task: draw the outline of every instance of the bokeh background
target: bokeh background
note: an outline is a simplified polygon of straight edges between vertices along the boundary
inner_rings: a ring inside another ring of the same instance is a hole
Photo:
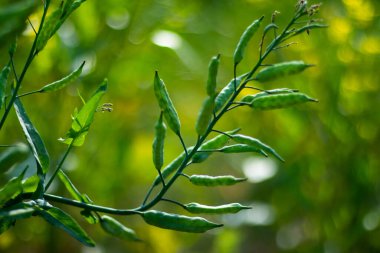
[[[224,253],[247,252],[333,252],[380,252],[380,131],[380,87],[379,83],[380,45],[380,2],[376,0],[324,0],[319,16],[329,25],[328,29],[311,31],[310,35],[304,34],[294,39],[299,44],[277,52],[267,59],[267,63],[301,59],[317,66],[299,75],[257,86],[263,88],[287,87],[297,89],[318,98],[319,102],[289,109],[255,113],[247,108],[235,110],[225,116],[216,127],[221,131],[241,127],[241,133],[259,138],[276,149],[286,160],[285,164],[251,155],[213,155],[207,162],[189,167],[187,173],[216,175],[229,174],[249,177],[249,182],[238,186],[209,189],[193,186],[184,178],[180,178],[166,196],[183,203],[196,202],[213,205],[235,202],[251,205],[254,209],[231,216],[206,217],[214,221],[225,223],[225,227],[203,234],[188,234],[159,229],[146,225],[140,217],[118,217],[127,226],[133,228],[144,241],[140,243],[126,242],[106,235],[98,225],[89,225],[80,217],[78,208],[62,207],[78,219],[97,243],[97,248],[87,248],[37,217],[18,221],[16,226],[0,236],[0,252],[76,252],[89,253],[118,252],[203,252]],[[22,92],[34,90],[65,75],[86,60],[84,74],[73,86],[53,94],[38,94],[23,98],[23,103],[44,140],[54,165],[67,147],[56,140],[64,134],[71,124],[70,114],[81,104],[77,91],[88,98],[105,76],[111,85],[103,101],[113,103],[114,111],[110,113],[98,113],[84,146],[73,151],[65,165],[65,169],[80,191],[88,194],[95,203],[120,208],[131,208],[139,205],[156,173],[151,161],[151,144],[153,139],[154,125],[159,113],[152,86],[154,71],[158,70],[165,82],[181,119],[185,142],[192,146],[196,140],[194,123],[205,94],[208,60],[219,52],[222,56],[218,80],[220,90],[233,76],[232,54],[237,41],[247,25],[264,14],[268,23],[274,10],[281,11],[276,20],[281,27],[286,24],[294,12],[295,0],[274,1],[254,0],[209,0],[205,1],[153,0],[132,1],[128,0],[89,0],[77,10],[38,56],[26,76]],[[13,111],[0,137],[2,145],[25,141]],[[33,38],[33,30],[27,29],[19,39],[19,48],[15,59],[16,69],[21,70]],[[165,159],[167,164],[182,151],[175,134],[169,133],[166,142]],[[238,70],[241,74],[250,69],[258,57],[257,46],[260,40],[258,35],[252,42],[247,57]],[[163,211],[185,213],[178,206],[164,202],[155,208]],[[69,197],[58,181],[52,188],[53,193]],[[41,14],[41,6],[30,18],[32,23],[37,24]],[[6,51],[2,49],[0,57],[2,67],[7,61]],[[3,181],[13,173],[2,174]],[[61,1],[53,1],[56,6]]]

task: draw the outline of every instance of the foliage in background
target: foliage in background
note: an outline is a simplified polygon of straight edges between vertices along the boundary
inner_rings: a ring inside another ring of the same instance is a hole
[[[160,251],[172,252],[179,248],[199,249],[207,247],[207,251],[219,252],[230,249],[264,252],[296,248],[300,251],[342,250],[360,247],[376,248],[376,220],[376,161],[377,115],[369,112],[376,104],[376,75],[371,74],[378,52],[375,33],[376,2],[357,4],[361,1],[325,2],[323,16],[328,19],[330,47],[326,47],[325,39],[314,40],[322,32],[312,32],[313,39],[293,47],[276,54],[271,61],[276,62],[294,58],[301,52],[306,62],[315,63],[319,66],[308,71],[312,74],[287,79],[292,88],[304,90],[319,96],[320,103],[314,116],[299,109],[275,113],[255,114],[231,112],[228,121],[221,122],[226,130],[241,124],[244,131],[270,142],[287,159],[286,168],[280,170],[275,178],[251,186],[234,188],[231,196],[215,195],[201,198],[210,203],[250,199],[270,204],[266,205],[257,203],[251,216],[258,218],[260,211],[270,216],[266,224],[273,222],[271,226],[251,228],[249,224],[258,224],[250,218],[242,216],[241,224],[245,224],[243,232],[223,230],[217,236],[206,236],[204,240],[183,235],[180,245],[174,243]],[[80,189],[86,192],[94,192],[95,202],[115,206],[132,206],[145,193],[145,187],[154,175],[146,161],[151,152],[152,126],[159,112],[150,110],[154,105],[150,73],[157,69],[166,80],[177,80],[179,95],[170,89],[183,125],[191,126],[198,114],[191,108],[200,107],[203,93],[204,71],[209,57],[219,51],[224,56],[232,55],[231,49],[241,31],[235,31],[238,26],[243,27],[250,22],[253,14],[241,15],[241,10],[253,8],[258,15],[265,13],[270,16],[273,6],[264,7],[256,2],[212,3],[193,2],[184,8],[176,2],[156,3],[147,1],[139,4],[110,2],[106,8],[96,8],[97,2],[87,2],[82,13],[80,8],[60,38],[54,38],[32,67],[33,77],[28,78],[31,87],[39,88],[46,82],[36,83],[35,77],[48,74],[41,80],[54,80],[69,72],[71,61],[76,69],[83,59],[78,53],[85,55],[91,69],[86,69],[82,81],[88,86],[109,72],[110,83],[115,85],[106,96],[117,107],[112,114],[99,116],[92,129],[94,137],[88,139],[88,149],[78,150],[77,156],[69,156],[67,169],[78,168],[70,173]],[[42,94],[37,105],[32,98],[25,97],[25,103],[42,113],[32,116],[42,136],[61,136],[70,118],[54,123],[53,115],[69,115],[73,108],[63,94],[48,96]],[[31,225],[23,224],[16,230],[1,237],[3,246],[15,240],[48,239],[52,249],[67,241],[58,234],[44,232],[47,228],[37,221],[41,230],[36,235]],[[230,157],[228,161],[217,155],[208,164],[210,175],[242,166],[240,160],[245,156]],[[147,230],[156,251],[179,236],[168,232]],[[227,60],[223,59],[219,71],[221,80],[226,83],[232,74]],[[19,133],[11,126],[4,128],[9,143],[18,140]],[[172,36],[172,44],[164,44],[170,48],[158,50],[150,41],[162,46],[162,35]],[[176,187],[170,198],[184,200],[188,198],[185,190]],[[109,239],[102,239],[102,246],[138,248],[143,246],[115,244]],[[130,13],[124,39],[114,40],[121,35],[117,24],[121,27],[126,15]],[[63,152],[52,139],[45,144],[51,154]],[[193,142],[193,127],[183,128],[185,142]],[[180,150],[167,142],[166,156],[174,157]],[[63,107],[56,113],[50,105],[52,98]],[[293,4],[285,1],[274,8],[284,10]],[[124,5],[124,11],[112,13],[113,6]],[[283,11],[278,17],[280,24],[290,12]],[[51,58],[59,59],[61,65],[53,67]],[[130,225],[136,227],[142,221],[130,219]],[[320,86],[303,86],[305,82],[320,83]],[[40,249],[49,245],[33,240]],[[79,85],[84,98],[89,96],[86,90]],[[84,21],[84,14],[98,13]],[[119,48],[121,52],[109,51],[105,47]],[[343,234],[351,234],[352,240],[343,239]],[[177,141],[168,134],[167,141],[173,143]],[[62,55],[62,45],[70,49]],[[200,168],[206,171],[206,166],[195,166],[194,171]],[[121,168],[117,175],[110,168]],[[257,51],[251,50],[248,57],[253,57]],[[101,20],[106,20],[110,29],[104,26]],[[76,89],[69,90],[69,94],[76,95]],[[247,197],[247,189],[252,189],[252,195]],[[348,190],[336,193],[335,188]],[[213,243],[206,243],[210,237],[214,238]],[[207,40],[217,41],[209,46]],[[194,194],[203,192],[192,188]],[[180,70],[173,72],[173,64]],[[273,142],[273,136],[282,136]],[[231,227],[239,224],[227,222]],[[222,38],[232,38],[230,43]],[[313,125],[308,135],[306,129]],[[82,178],[92,178],[84,183]],[[236,15],[226,13],[225,8]],[[92,24],[98,28],[88,29]],[[151,71],[147,71],[146,66],[151,66]],[[160,59],[167,59],[163,65]],[[141,134],[144,129],[149,134]],[[356,86],[360,79],[362,85]],[[125,189],[127,180],[130,185]]]

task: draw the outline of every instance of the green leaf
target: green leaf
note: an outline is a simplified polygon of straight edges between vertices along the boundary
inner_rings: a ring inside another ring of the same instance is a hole
[[[95,112],[96,112],[97,108],[102,97],[106,91],[108,82],[106,78],[100,85],[97,90],[82,108],[78,112],[73,115],[73,121],[70,130],[66,134],[64,138],[60,138],[59,140],[67,144],[71,144],[75,146],[79,146],[83,145],[86,136],[93,121]]]
[[[103,215],[100,220],[101,227],[102,227],[104,231],[112,235],[125,240],[140,241],[140,240],[136,235],[135,231],[131,229],[126,227],[121,223],[115,219],[109,216],[105,215]]]
[[[17,177],[13,177],[15,178],[10,179],[4,187],[0,189],[0,207],[4,205],[7,201],[16,197],[21,193],[22,193],[23,188],[22,187],[22,180],[25,174],[26,170],[26,169]]]
[[[56,91],[65,87],[71,83],[79,77],[82,72],[83,67],[85,63],[86,62],[83,62],[78,69],[77,69],[71,73],[67,76],[61,79],[47,85],[46,85],[39,90],[39,92],[43,92]]]
[[[15,99],[14,105],[18,119],[33,153],[34,157],[41,167],[43,175],[44,176],[47,172],[49,168],[49,155],[47,151],[43,141],[40,136],[36,128],[34,127],[22,105],[21,101],[17,98]]]
[[[180,128],[181,126],[179,118],[176,110],[171,100],[168,92],[164,83],[160,78],[157,71],[155,72],[154,85],[154,89],[156,97],[160,107],[163,112],[166,121],[168,125],[173,132],[180,136]]]
[[[19,203],[1,210],[0,213],[0,220],[3,219],[15,220],[20,219],[28,218],[32,216],[37,209],[36,208],[31,202],[25,202]]]
[[[220,186],[228,186],[243,182],[247,180],[247,178],[237,178],[230,175],[220,176],[199,175],[192,175],[189,177],[189,181],[193,184],[199,186],[205,186],[209,187]]]
[[[48,222],[54,226],[62,229],[72,236],[73,237],[82,243],[87,246],[94,247],[95,243],[71,216],[66,213],[60,209],[55,207],[52,207],[46,210],[42,209],[37,213],[41,216]]]
[[[162,228],[167,229],[185,232],[196,233],[202,233],[215,228],[223,226],[223,224],[217,224],[200,217],[192,217],[162,212],[154,210],[150,210],[145,212],[141,214],[146,223],[155,226]]]
[[[14,145],[13,145],[2,152],[0,154],[0,172],[8,169],[14,165],[23,161],[28,157],[29,153],[30,153],[29,148],[26,144],[22,143],[18,143]]]
[[[10,64],[7,64],[2,70],[0,74],[0,110],[4,104],[6,95],[6,91],[7,81],[9,76],[10,70]]]
[[[46,45],[48,41],[54,34],[56,32],[56,28],[59,23],[62,16],[62,9],[60,6],[59,8],[49,15],[47,17],[44,22],[40,32],[39,31],[38,36],[36,44],[36,51],[38,52],[42,50]]]
[[[264,82],[273,80],[285,76],[299,73],[310,67],[314,66],[310,64],[306,64],[302,61],[290,61],[288,62],[284,62],[275,64],[271,66],[265,68],[260,71],[257,75],[255,79],[260,82]]]
[[[234,134],[236,135],[232,135],[234,141],[238,142],[239,143],[244,144],[255,147],[264,151],[271,154],[281,161],[284,162],[284,159],[272,148],[266,144],[257,139],[252,137],[239,134]]]
[[[22,192],[25,193],[32,193],[36,192],[37,189],[40,181],[40,179],[38,175],[34,175],[22,181]]]
[[[0,217],[0,235],[4,232],[8,230],[14,223],[14,220],[3,218],[2,220]]]
[[[230,138],[229,135],[231,135],[236,133],[241,130],[239,129],[233,129],[235,130],[228,131],[224,134],[217,135],[217,136],[207,141],[203,144],[201,146],[198,151],[206,150],[217,149],[221,148],[226,145]],[[200,152],[198,152],[193,156],[192,161],[194,163],[200,163],[206,160],[212,153]]]
[[[252,208],[248,206],[244,206],[238,203],[233,203],[222,205],[216,206],[212,206],[204,205],[196,203],[189,203],[184,205],[184,207],[188,212],[196,214],[221,214],[236,213],[242,210],[248,209]]]

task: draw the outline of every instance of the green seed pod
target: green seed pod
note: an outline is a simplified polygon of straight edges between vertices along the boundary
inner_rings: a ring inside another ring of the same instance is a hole
[[[262,16],[262,17],[256,20],[249,26],[246,29],[240,38],[240,39],[234,53],[234,62],[235,66],[240,63],[241,60],[243,59],[246,48],[249,42],[258,29],[262,20],[263,20],[264,16]]]
[[[179,136],[180,134],[180,121],[178,115],[172,102],[170,98],[167,90],[164,83],[159,77],[157,70],[155,74],[154,84],[154,88],[156,97],[159,103],[159,105],[161,109],[162,110],[167,123],[169,126],[173,131],[175,133]]]
[[[219,152],[228,153],[239,153],[254,152],[259,153],[267,157],[267,154],[262,150],[256,147],[244,144],[233,144],[235,145],[226,146],[218,150]]]
[[[309,102],[317,102],[317,100],[310,97],[305,94],[296,92],[298,93],[279,94],[266,96],[265,96],[257,98],[252,101],[251,106],[253,109],[262,110],[266,110],[282,108],[289,107],[295,105],[304,103]]]
[[[203,136],[207,130],[207,129],[212,118],[214,106],[214,99],[211,97],[207,97],[203,104],[201,109],[198,115],[198,118],[196,122],[196,130],[199,136]]]
[[[162,228],[167,229],[185,232],[196,233],[202,233],[215,228],[223,226],[223,224],[217,224],[200,217],[190,217],[182,215],[172,214],[158,211],[154,210],[150,210],[141,214],[146,223],[155,226]]]
[[[271,23],[269,24],[265,27],[263,32],[263,36],[269,31],[272,29],[277,29],[279,28],[275,23]]]
[[[236,213],[242,210],[246,209],[250,209],[252,208],[248,206],[244,206],[238,203],[234,203],[216,206],[212,206],[204,205],[196,203],[189,203],[184,205],[186,210],[191,213],[198,214],[221,214]]]
[[[42,29],[39,33],[36,44],[36,51],[38,52],[42,50],[45,46],[50,38],[54,35],[56,28],[57,25],[60,21],[62,14],[62,10],[63,9],[59,8],[49,15],[46,19],[43,25]]]
[[[217,112],[222,108],[235,91],[235,79],[232,79],[220,92],[216,97],[215,100],[215,104],[214,111]],[[237,88],[240,84],[242,80],[247,74],[245,74],[236,78],[236,86]]]
[[[223,176],[216,176],[216,177],[205,175],[191,175],[189,178],[190,182],[195,185],[200,186],[206,186],[210,187],[217,186],[227,186],[236,184],[247,180],[247,178],[237,178],[229,175]]]
[[[244,144],[255,147],[264,151],[271,154],[281,161],[284,162],[284,159],[272,148],[259,140],[252,137],[239,134],[236,134],[232,136],[234,141],[238,142],[239,143]]]
[[[312,66],[314,65],[306,64],[302,61],[290,61],[288,62],[284,62],[272,65],[263,69],[257,74],[256,79],[256,80],[260,82],[264,82],[272,80],[288,75],[295,74],[299,73]]]
[[[9,76],[10,70],[10,66],[8,63],[2,70],[0,74],[0,109],[1,109],[5,102],[6,92],[7,81]]]
[[[296,30],[292,36],[295,36],[302,33],[306,31],[312,30],[313,29],[326,28],[329,26],[327,25],[315,23],[313,23],[308,25],[307,25]]]
[[[236,133],[241,130],[239,129],[234,129],[234,130],[226,132],[226,134],[221,134],[211,139],[203,144],[199,149],[200,151],[203,150],[217,149],[221,148],[226,145],[226,144],[229,140],[230,139],[228,135],[231,135]],[[200,163],[206,160],[212,153],[200,152],[199,152],[195,154],[194,155],[192,159],[192,163]]]
[[[112,235],[122,239],[136,241],[140,241],[140,240],[137,236],[134,230],[131,229],[126,227],[121,223],[115,219],[109,216],[105,215],[102,215],[100,221],[101,227],[102,227],[104,231]]]
[[[164,141],[166,134],[166,127],[163,121],[163,114],[161,111],[160,117],[155,126],[155,138],[153,142],[152,148],[153,152],[153,162],[157,170],[160,171],[163,165],[164,159]]]
[[[257,93],[253,95],[248,95],[242,98],[241,102],[248,103],[252,103],[253,100],[259,97],[271,95],[276,94],[281,94],[298,92],[298,90],[291,89],[287,88],[277,88],[279,89],[266,90],[262,92]]]
[[[170,175],[176,171],[182,163],[184,159],[186,156],[185,152],[183,152],[177,157],[169,164],[163,169],[162,168],[161,174],[165,180],[169,175]],[[153,184],[156,186],[157,185],[162,181],[158,175],[155,179]],[[191,152],[192,148],[191,146],[190,148],[186,151]]]
[[[83,62],[78,69],[77,69],[65,77],[61,79],[47,85],[46,85],[39,90],[39,92],[43,92],[56,91],[65,87],[78,78],[82,72],[85,62]]]
[[[208,70],[208,74],[207,87],[206,86],[207,93],[210,97],[214,97],[216,94],[217,76],[219,63],[220,61],[220,54],[219,54],[216,56],[212,57],[212,58],[209,64]]]

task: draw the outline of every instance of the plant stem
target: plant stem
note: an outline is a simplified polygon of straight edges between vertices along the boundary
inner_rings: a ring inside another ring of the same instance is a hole
[[[69,145],[64,155],[57,166],[53,174],[49,180],[46,186],[45,187],[45,192],[47,191],[54,179],[57,174],[61,168],[64,162],[71,150],[73,146],[75,139],[73,139],[71,143]]]
[[[69,199],[59,196],[44,193],[44,197],[47,201],[48,200],[61,203],[68,205],[82,208],[94,211],[105,213],[120,215],[128,215],[141,214],[141,212],[137,211],[138,210],[125,209],[118,209],[101,206],[87,203],[85,203],[78,201]]]
[[[36,35],[32,46],[25,64],[23,69],[18,79],[14,90],[13,91],[12,96],[8,104],[5,109],[4,113],[0,121],[0,130],[1,130],[13,105],[15,100],[17,96],[18,91],[21,86],[21,84],[29,67],[33,60],[36,55],[36,48],[37,40],[42,29],[50,2],[51,1],[46,1],[44,7],[44,9],[39,28],[38,32]]]
[[[19,95],[17,95],[17,99],[18,98],[34,94],[42,92],[40,90],[36,90],[34,91],[27,92]]]
[[[268,46],[265,52],[260,56],[258,61],[251,71],[248,74],[245,78],[244,82],[239,86],[241,87],[236,87],[236,90],[226,104],[219,113],[213,118],[208,127],[205,134],[200,138],[198,140],[196,144],[190,153],[188,153],[180,166],[177,171],[173,176],[160,191],[149,203],[144,204],[135,210],[141,211],[148,210],[159,202],[174,183],[178,177],[182,174],[183,170],[186,168],[188,163],[194,155],[197,152],[201,145],[206,139],[212,130],[215,125],[223,115],[227,112],[229,108],[233,103],[235,99],[244,88],[249,81],[257,70],[261,65],[264,60],[273,50],[277,46],[281,43],[283,38],[285,37],[288,30],[300,16],[296,15],[289,23],[284,29],[281,34],[272,41]],[[235,66],[234,67],[234,76],[235,74]]]

